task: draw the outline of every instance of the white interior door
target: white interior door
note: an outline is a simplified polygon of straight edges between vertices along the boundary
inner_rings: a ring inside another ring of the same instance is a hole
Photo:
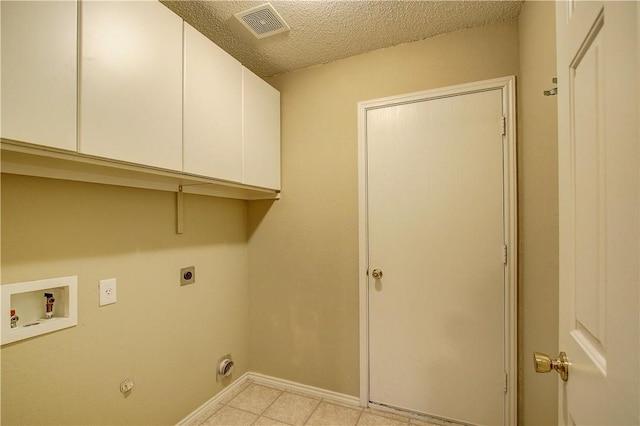
[[[559,424],[640,425],[639,318],[639,204],[638,63],[638,2],[569,1],[557,3],[559,106],[560,310],[559,348],[567,354],[570,365],[567,382],[559,381]]]
[[[502,90],[497,89],[434,97],[371,108],[366,111],[368,260],[369,270],[368,295],[369,334],[369,397],[371,402],[452,420],[478,424],[505,424],[506,400],[505,377],[507,366],[505,307],[507,288],[505,280],[505,179],[502,120],[504,110]]]

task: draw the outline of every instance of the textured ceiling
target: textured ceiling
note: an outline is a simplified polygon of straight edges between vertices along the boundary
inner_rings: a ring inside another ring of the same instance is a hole
[[[360,0],[295,0],[270,2],[291,28],[290,32],[259,40],[252,37],[233,15],[238,12],[266,3],[266,1],[231,1],[203,0],[189,1],[182,0],[161,2],[254,72],[262,77],[268,77],[382,48],[419,40],[450,32],[517,18],[522,1],[424,1]]]

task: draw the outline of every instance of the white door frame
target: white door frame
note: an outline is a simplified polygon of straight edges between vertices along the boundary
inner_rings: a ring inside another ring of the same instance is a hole
[[[506,127],[503,138],[505,242],[508,246],[505,273],[506,290],[505,295],[505,364],[507,368],[505,383],[508,392],[505,407],[505,424],[517,424],[517,253],[517,211],[516,132],[515,76],[494,79],[366,101],[358,102],[358,190],[359,212],[359,280],[360,366],[360,404],[365,407],[369,405],[369,360],[368,353],[369,339],[368,266],[367,177],[366,115],[368,110],[425,100],[497,89],[502,90],[504,112]]]

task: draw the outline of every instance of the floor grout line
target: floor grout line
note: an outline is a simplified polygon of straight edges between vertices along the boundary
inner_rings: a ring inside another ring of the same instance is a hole
[[[315,407],[311,411],[306,417],[304,420],[303,425],[306,425],[312,416],[319,406],[321,402],[321,400],[316,398],[311,398],[316,401]]]
[[[313,416],[313,414],[317,411],[320,406],[322,402],[322,400],[317,400],[318,402],[314,408],[305,420],[304,423],[305,426],[307,425],[309,421]]]
[[[261,417],[265,417],[271,420],[277,421],[281,423],[285,423],[283,421],[271,418],[265,415],[265,414],[269,409],[285,392],[285,390],[281,389],[277,389],[273,387],[269,386],[264,386],[269,388],[278,390],[280,392],[276,398],[258,415],[258,418],[252,423],[255,424]]]

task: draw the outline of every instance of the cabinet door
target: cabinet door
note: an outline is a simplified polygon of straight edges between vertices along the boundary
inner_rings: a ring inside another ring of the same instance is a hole
[[[185,69],[184,96],[184,172],[238,182],[242,182],[242,65],[236,60],[188,24],[184,23],[184,53]]]
[[[275,89],[247,69],[243,67],[243,127],[244,131],[243,150],[243,184],[273,189],[280,189],[280,93]]]
[[[182,171],[182,20],[163,5],[154,1],[83,1],[82,6],[82,46],[80,138],[79,149],[81,153],[173,170]]]
[[[77,86],[77,5],[75,1],[54,2],[1,1],[1,50],[2,54],[1,81],[1,96],[2,106],[1,125],[3,138],[74,151],[76,146]]]

